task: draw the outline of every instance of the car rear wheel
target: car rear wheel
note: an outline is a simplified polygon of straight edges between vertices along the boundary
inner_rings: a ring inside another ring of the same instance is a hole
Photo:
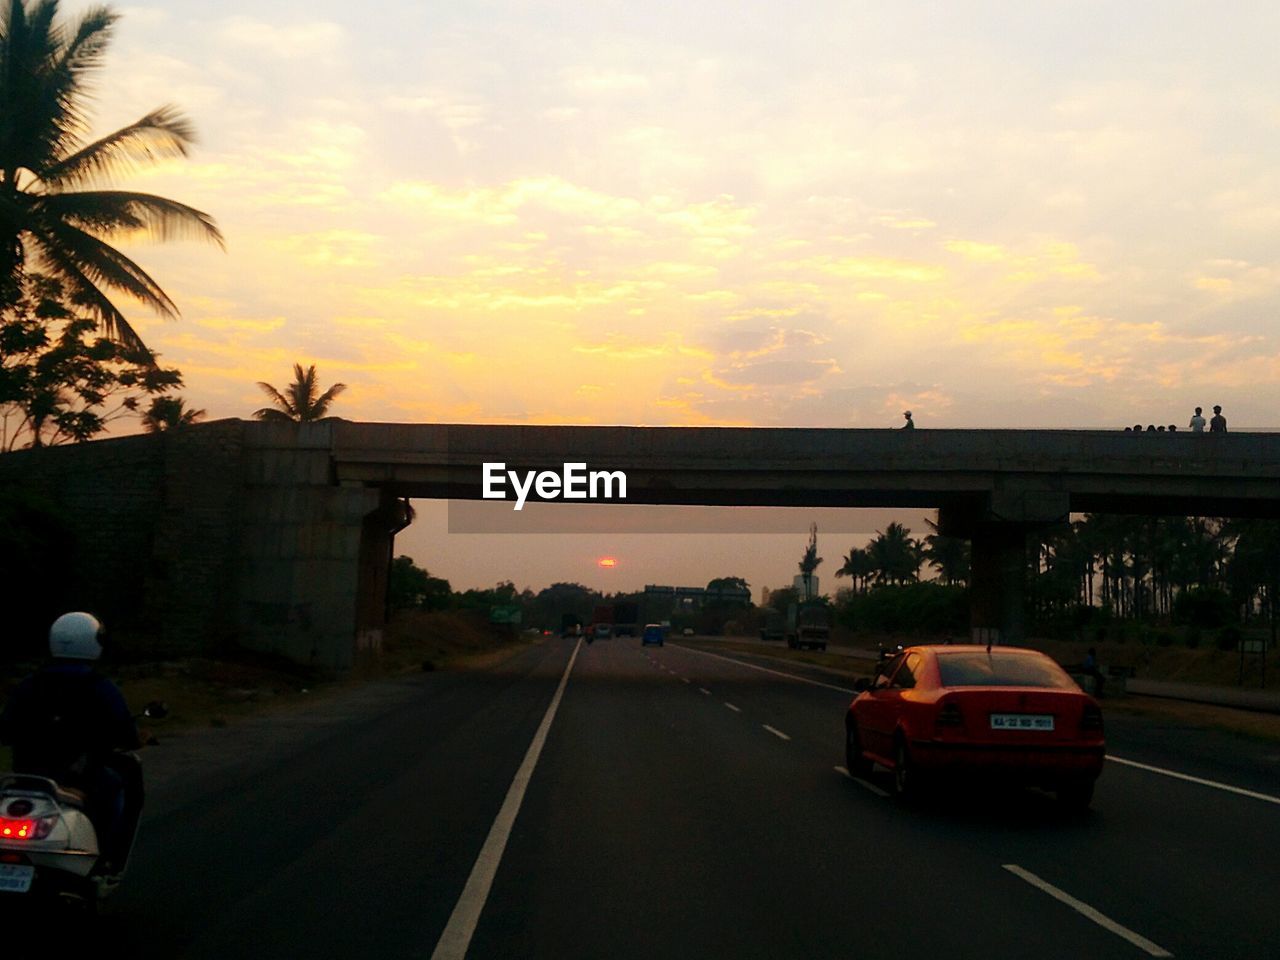
[[[1065,782],[1057,787],[1056,796],[1058,803],[1065,809],[1072,811],[1085,811],[1090,805],[1094,794],[1095,782],[1091,780]]]
[[[895,739],[894,747],[893,791],[895,796],[900,800],[906,802],[914,801],[920,794],[919,774],[912,762],[909,749],[903,737],[899,736]]]
[[[864,756],[862,750],[856,723],[847,724],[846,735],[846,767],[851,776],[865,779],[870,776],[873,768],[873,762]]]

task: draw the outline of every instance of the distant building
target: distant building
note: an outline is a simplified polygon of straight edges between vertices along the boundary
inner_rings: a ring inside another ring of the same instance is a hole
[[[793,587],[796,591],[798,596],[803,599],[806,598],[806,592],[805,577],[801,574],[796,574],[793,579]],[[819,584],[819,578],[816,574],[809,577],[808,597],[817,597],[821,595]]]

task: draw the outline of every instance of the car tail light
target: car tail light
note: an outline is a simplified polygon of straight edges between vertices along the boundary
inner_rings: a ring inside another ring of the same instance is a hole
[[[0,839],[17,840],[45,839],[51,832],[58,819],[56,815],[34,819],[20,819],[0,818]]]
[[[1081,719],[1081,730],[1097,730],[1099,731],[1103,729],[1103,718],[1101,709],[1098,705],[1090,703],[1085,705]]]
[[[936,715],[936,725],[939,730],[950,728],[959,728],[963,726],[963,717],[958,704],[954,702],[947,702],[942,704]]]

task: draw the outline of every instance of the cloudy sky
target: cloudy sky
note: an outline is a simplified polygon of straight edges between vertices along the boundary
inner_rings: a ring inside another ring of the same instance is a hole
[[[286,382],[295,359],[351,386],[334,412],[356,420],[893,427],[910,406],[920,427],[1115,427],[1142,421],[1185,425],[1193,406],[1222,403],[1233,429],[1280,427],[1280,95],[1280,8],[1273,3],[919,2],[657,2],[273,2],[170,0],[124,7],[95,116],[105,132],[168,100],[187,111],[201,135],[193,157],[132,175],[127,186],[166,194],[214,214],[227,237],[227,252],[193,243],[130,249],[182,307],[178,323],[129,314],[150,345],[185,373],[189,401],[213,417],[246,415],[263,403],[254,381]],[[451,575],[426,524],[406,539],[427,567]],[[756,573],[754,583],[789,579],[808,527],[799,523],[794,556]],[[532,565],[527,582],[590,577]],[[469,570],[458,582],[491,582],[485,570]]]

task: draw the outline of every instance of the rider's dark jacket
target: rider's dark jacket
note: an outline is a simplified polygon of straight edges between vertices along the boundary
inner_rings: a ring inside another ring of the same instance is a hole
[[[0,742],[13,746],[14,771],[49,777],[64,786],[91,788],[96,772],[113,751],[137,749],[140,745],[138,728],[119,689],[85,661],[55,661],[24,679],[11,694],[0,717]]]

